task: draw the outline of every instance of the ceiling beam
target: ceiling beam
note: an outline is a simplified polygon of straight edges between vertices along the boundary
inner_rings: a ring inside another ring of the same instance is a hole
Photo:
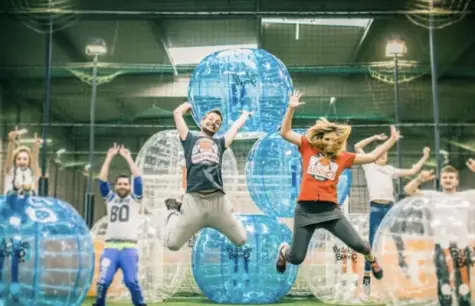
[[[174,79],[170,76],[164,76],[162,82],[157,82],[156,77],[152,76],[123,76],[110,83],[102,84],[100,96],[103,98],[122,98],[126,99],[141,98],[146,98],[153,99],[157,98],[172,99],[180,99],[188,96],[189,77],[181,76]],[[370,89],[369,80],[367,76],[354,77],[351,81],[342,80],[341,76],[328,76],[324,78],[306,75],[302,77],[296,74],[293,78],[295,88],[300,88],[308,96],[320,96],[324,95],[340,97],[354,97],[356,92],[364,96]],[[63,80],[57,79],[52,90],[52,96],[56,99],[68,99],[78,95],[78,85],[76,79]],[[475,88],[470,84],[473,84],[473,79],[456,79],[449,82],[440,84],[440,89],[447,93],[463,95],[471,95],[475,94]],[[12,90],[17,94],[33,99],[43,95],[44,89],[42,82],[35,80],[21,80]],[[415,81],[414,86],[420,86],[421,90],[426,88],[430,94],[430,78],[425,77]],[[378,91],[385,90],[386,86],[380,86],[380,82],[374,81]],[[345,86],[341,87],[335,87],[334,84],[343,82],[345,82]],[[389,92],[392,90],[392,86],[387,86]],[[335,89],[330,92],[328,88]]]
[[[70,61],[75,62],[87,62],[89,61],[86,56],[86,55],[79,51],[76,46],[70,38],[68,34],[67,35],[66,30],[60,30],[62,31],[54,32],[53,34],[53,38],[54,42],[56,45],[58,47],[69,57]]]
[[[363,45],[367,46],[367,37],[374,22],[373,18],[367,25],[365,28],[356,48],[351,59],[350,63],[355,63],[359,62],[361,56],[362,50],[364,50],[367,48],[363,48]]]
[[[178,76],[178,71],[174,62],[174,60],[169,50],[170,43],[169,42],[168,37],[164,31],[163,30],[163,22],[159,20],[154,20],[150,22],[150,24],[151,30],[155,38],[158,43],[163,49],[166,54],[168,60],[172,67],[173,73],[174,76]]]
[[[206,18],[223,16],[230,17],[238,15],[243,16],[257,15],[254,5],[254,1],[227,1],[217,0],[187,1],[131,1],[105,0],[99,1],[83,0],[73,7],[75,13],[85,19],[123,18],[134,19],[166,17],[176,18],[181,17],[202,17]],[[285,15],[289,17],[318,16],[332,17],[332,13],[337,16],[360,16],[372,14],[378,14],[382,15],[397,14],[403,16],[407,13],[407,0],[376,1],[372,0],[344,1],[320,1],[294,0],[292,1],[265,1],[259,13],[264,15],[280,17]],[[44,15],[51,14],[48,10],[40,11],[20,11],[7,8],[0,9],[0,14],[13,15],[29,14]],[[52,14],[64,14],[64,10]]]

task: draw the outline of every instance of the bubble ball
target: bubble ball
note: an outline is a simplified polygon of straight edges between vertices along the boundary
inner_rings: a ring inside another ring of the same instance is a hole
[[[385,277],[381,280],[381,284],[388,296],[388,304],[393,305],[473,305],[475,301],[473,290],[475,289],[473,264],[475,241],[475,211],[473,203],[474,197],[466,198],[457,194],[449,196],[442,195],[428,198],[414,197],[404,199],[394,206],[383,221],[375,238],[374,249],[377,257],[384,270]]]
[[[65,202],[54,198],[38,197],[29,197],[19,198],[15,196],[0,197],[0,258],[1,262],[0,273],[0,305],[77,306],[82,305],[90,286],[94,268],[94,251],[92,239],[88,227],[83,219],[72,206]]]
[[[284,64],[277,58],[265,50],[259,49],[233,49],[216,52],[206,57],[195,69],[190,80],[188,95],[188,99],[192,105],[194,122],[199,125],[205,114],[212,109],[219,109],[222,113],[224,118],[218,134],[223,135],[244,110],[250,111],[254,114],[239,131],[244,132],[259,132],[270,133],[274,132],[279,128],[289,102],[289,94],[293,92],[292,80]]]
[[[289,264],[285,273],[279,274],[275,267],[275,261],[280,244],[285,241],[291,242],[292,234],[288,228],[277,220],[265,215],[237,215],[247,230],[247,243],[241,247],[234,246],[230,240],[216,230],[209,228],[203,229],[194,244],[192,258],[193,275],[199,287],[208,298],[217,303],[236,303],[240,304],[257,303],[272,303],[278,301],[290,290],[296,279],[298,268]]]
[[[141,221],[137,229],[138,233],[138,241],[139,263],[138,279],[141,286],[145,301],[148,303],[156,303],[161,302],[175,294],[184,278],[186,268],[188,267],[190,252],[172,252],[167,249],[164,244],[164,231],[163,216],[154,211],[141,216]],[[100,258],[105,246],[105,239],[108,223],[108,217],[105,216],[96,222],[91,230],[97,255],[96,260],[96,267],[94,275],[94,288],[91,288],[90,296],[95,296],[96,292],[96,283],[98,279],[100,267]],[[112,301],[131,302],[130,293],[123,283],[122,278],[122,272],[118,270],[108,290],[107,299]]]
[[[319,229],[315,231],[309,246],[306,260],[302,269],[305,280],[310,291],[316,298],[327,304],[361,305],[370,302],[380,302],[380,295],[377,291],[372,291],[373,296],[367,297],[363,291],[362,281],[364,274],[364,256],[353,251],[337,238],[327,231],[323,229]],[[368,214],[349,214],[347,217],[363,239],[367,240],[369,228],[369,221]]]
[[[253,201],[266,214],[275,217],[293,217],[300,188],[302,172],[302,159],[297,146],[290,143],[281,137],[280,132],[269,134],[255,142],[249,153],[245,167],[247,187]],[[338,198],[339,204],[342,204],[348,195],[351,187],[351,169],[346,169],[340,176],[338,186]],[[300,129],[294,130],[300,134],[304,134],[306,130]]]
[[[186,167],[182,145],[176,130],[165,130],[155,134],[143,145],[138,154],[136,160],[137,165],[142,174],[144,189],[144,204],[151,209],[161,209],[165,208],[164,200],[171,197],[177,198],[182,196],[186,189]],[[223,155],[222,168],[224,188],[226,193],[232,196],[237,185],[238,177],[238,168],[236,160],[231,149],[227,149]],[[198,133],[194,131],[191,133]]]

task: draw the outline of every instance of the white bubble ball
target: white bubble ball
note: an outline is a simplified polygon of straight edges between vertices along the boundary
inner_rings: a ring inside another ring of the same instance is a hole
[[[328,304],[340,304],[355,305],[366,304],[369,302],[380,302],[382,298],[377,289],[371,291],[370,297],[364,293],[362,282],[364,274],[364,265],[365,261],[364,256],[353,251],[331,233],[323,229],[318,229],[314,234],[310,243],[303,269],[302,269],[308,288],[316,298]],[[347,217],[363,239],[368,241],[369,221],[368,214],[349,214]]]
[[[177,130],[167,130],[158,132],[147,141],[141,149],[136,159],[137,164],[143,175],[144,189],[144,199],[146,206],[155,209],[163,209],[165,199],[173,197],[178,198],[186,191],[186,167],[183,148]],[[238,172],[237,162],[231,149],[226,149],[223,156],[222,168],[224,188],[225,192],[232,197],[237,188]],[[198,133],[193,130],[192,133]]]
[[[164,222],[162,214],[155,211],[141,216],[141,221],[137,229],[138,233],[139,270],[138,275],[139,282],[141,286],[145,301],[148,303],[155,303],[160,302],[174,295],[183,281],[187,269],[189,264],[191,253],[191,248],[185,245],[180,251],[176,252],[169,251],[164,244]],[[100,257],[105,244],[104,241],[108,223],[108,218],[105,216],[96,222],[91,231],[95,245],[96,255],[96,262],[93,286],[95,286],[98,278]],[[114,301],[130,302],[130,296],[129,291],[124,285],[122,281],[122,274],[119,270],[108,290],[107,298]]]
[[[379,228],[374,245],[377,258],[384,269],[384,276],[380,283],[389,297],[389,303],[393,305],[473,305],[475,296],[469,294],[475,287],[475,272],[472,267],[472,258],[474,254],[475,238],[474,224],[475,220],[473,197],[467,198],[460,193],[448,196],[442,194],[426,198],[418,197],[407,198],[396,204],[388,214]]]

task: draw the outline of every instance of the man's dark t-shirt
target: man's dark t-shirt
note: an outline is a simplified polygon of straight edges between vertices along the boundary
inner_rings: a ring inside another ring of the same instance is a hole
[[[226,150],[224,137],[218,138],[212,138],[194,135],[189,131],[185,139],[186,140],[181,140],[183,146],[187,172],[187,188],[186,192],[197,192],[216,189],[224,192],[223,187],[222,171],[221,167],[224,151]]]

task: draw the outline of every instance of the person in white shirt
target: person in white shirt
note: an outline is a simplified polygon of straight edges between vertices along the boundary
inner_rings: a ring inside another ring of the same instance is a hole
[[[369,192],[370,207],[369,224],[369,243],[373,245],[375,235],[379,226],[384,218],[396,201],[395,196],[393,180],[402,177],[413,175],[419,171],[430,156],[430,148],[426,147],[423,150],[423,155],[419,161],[409,169],[399,169],[387,164],[388,158],[387,152],[383,154],[380,158],[373,163],[362,165],[367,183],[367,187]],[[387,139],[386,134],[378,134],[362,140],[355,145],[355,149],[356,153],[364,153],[364,148],[371,143],[377,141],[383,141]],[[365,273],[363,279],[363,286],[366,294],[370,295],[370,277],[371,267],[365,263]],[[404,269],[407,267],[402,252],[398,252],[399,256],[399,265]],[[395,241],[398,250],[404,248],[401,240],[396,237]]]
[[[441,169],[440,178],[440,186],[443,191],[429,190],[420,190],[419,186],[424,183],[435,179],[434,171],[421,171],[418,176],[408,183],[404,189],[408,196],[419,196],[437,199],[429,210],[433,214],[426,216],[431,219],[430,228],[435,240],[434,260],[438,282],[438,296],[440,305],[452,305],[453,292],[457,299],[458,305],[471,305],[470,267],[473,263],[472,259],[474,255],[468,240],[471,214],[471,208],[475,203],[475,189],[458,192],[459,174],[457,169],[449,165]],[[466,164],[470,171],[475,172],[475,163],[474,159],[469,159]],[[455,276],[455,282],[451,282],[451,275]]]

